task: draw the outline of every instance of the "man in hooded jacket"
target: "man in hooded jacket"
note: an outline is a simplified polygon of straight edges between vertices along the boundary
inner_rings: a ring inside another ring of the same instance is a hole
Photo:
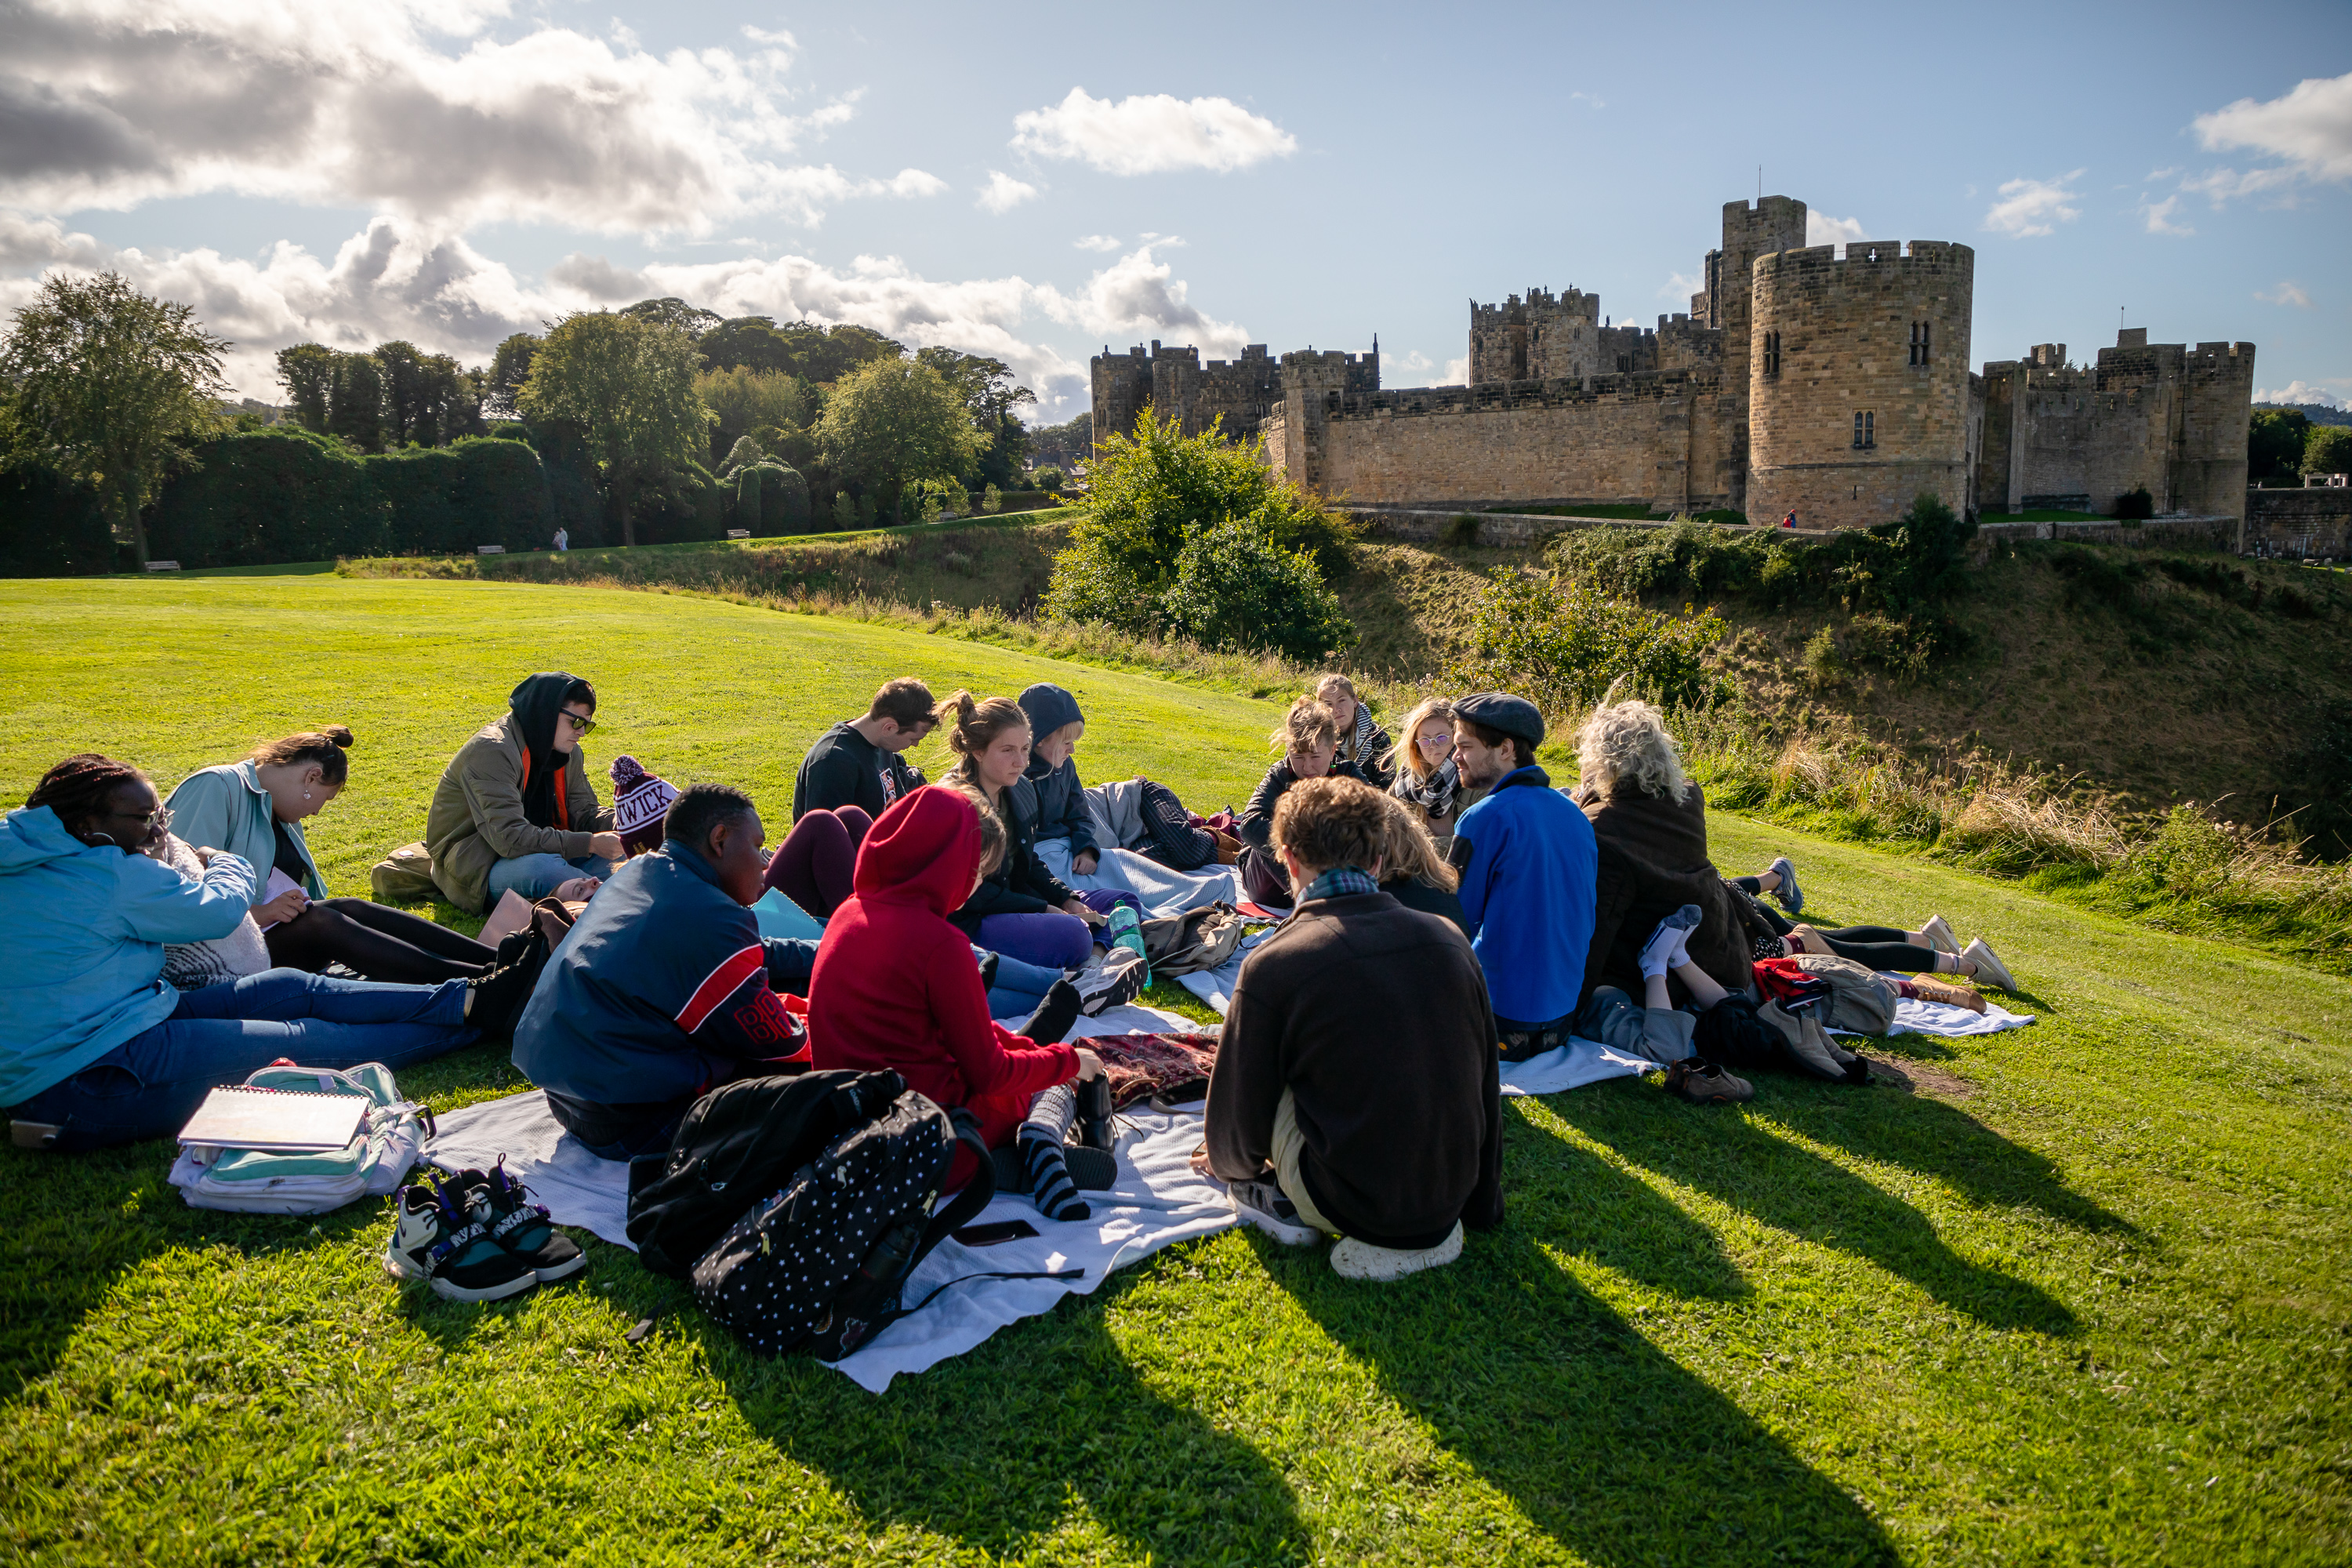
[[[599,806],[578,741],[594,725],[595,694],[589,683],[561,671],[530,675],[510,692],[509,710],[467,742],[440,777],[428,813],[425,837],[435,884],[459,908],[486,913],[508,889],[535,900],[576,877],[606,878],[625,854],[609,809]]]

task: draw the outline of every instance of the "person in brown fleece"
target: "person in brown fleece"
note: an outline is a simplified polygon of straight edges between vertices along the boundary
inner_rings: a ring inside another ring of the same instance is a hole
[[[1284,794],[1274,814],[1271,840],[1299,895],[1296,913],[1247,957],[1234,990],[1207,1100],[1205,1144],[1194,1163],[1225,1183],[1241,1216],[1285,1241],[1305,1246],[1327,1233],[1343,1237],[1329,1257],[1334,1271],[1350,1279],[1388,1279],[1451,1262],[1461,1254],[1464,1227],[1489,1228],[1501,1221],[1498,1047],[1483,973],[1465,936],[1444,918],[1407,909],[1380,887],[1391,806],[1376,789],[1351,778],[1302,779]]]

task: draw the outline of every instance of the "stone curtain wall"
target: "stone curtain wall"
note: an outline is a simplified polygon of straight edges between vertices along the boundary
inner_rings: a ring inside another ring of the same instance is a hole
[[[1238,360],[1201,362],[1196,346],[1164,347],[1156,341],[1116,356],[1107,353],[1091,360],[1092,411],[1097,439],[1132,430],[1139,410],[1148,405],[1179,420],[1183,434],[1195,437],[1217,424],[1226,437],[1244,441],[1255,436],[1283,398],[1282,365],[1263,344],[1247,345]],[[1332,355],[1344,366],[1339,385],[1350,392],[1376,391],[1380,384],[1378,350],[1360,355]]]
[[[1804,526],[1866,526],[1897,516],[1924,490],[1959,511],[1968,501],[1969,356],[1974,253],[1969,246],[1914,240],[1906,256],[1896,242],[1853,242],[1841,260],[1828,246],[1764,255],[1754,263],[1750,359],[1748,514],[1759,521],[1776,521],[1793,509]],[[1911,363],[1914,323],[1928,329],[1927,363]],[[1767,333],[1778,333],[1780,357],[1776,374],[1759,353]],[[1854,447],[1854,416],[1868,412],[1873,446]]]
[[[2343,560],[2352,556],[2352,489],[2316,487],[2300,489],[2254,489],[2243,492],[2245,551],[2276,556]]]

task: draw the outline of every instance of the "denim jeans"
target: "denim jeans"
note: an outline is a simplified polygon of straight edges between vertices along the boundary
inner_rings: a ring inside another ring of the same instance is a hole
[[[445,1054],[476,1037],[464,1019],[467,985],[460,979],[428,986],[352,981],[275,968],[232,982],[181,994],[173,1015],[8,1112],[14,1120],[61,1127],[54,1148],[67,1152],[164,1137],[179,1131],[213,1087],[237,1082],[282,1056],[307,1067],[344,1068],[373,1061],[395,1069]]]
[[[493,908],[509,889],[532,901],[551,894],[560,884],[582,876],[609,879],[614,870],[613,862],[594,856],[571,860],[551,852],[496,860],[488,876],[488,905]]]
[[[994,981],[987,992],[991,1018],[1025,1018],[1035,1010],[1053,984],[1064,975],[1061,970],[1037,965],[1000,952]]]

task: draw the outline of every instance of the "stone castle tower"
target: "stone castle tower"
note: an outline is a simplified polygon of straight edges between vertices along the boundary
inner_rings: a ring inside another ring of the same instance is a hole
[[[1482,305],[1472,300],[1469,346],[1469,383],[1581,378],[1600,372],[1600,299],[1572,288],[1557,297],[1544,289],[1530,289],[1524,300],[1514,293],[1501,305]]]
[[[1939,242],[1856,242],[1839,259],[1833,246],[1790,249],[1762,255],[1752,262],[1752,316],[1747,335],[1749,439],[1747,510],[1757,521],[1776,521],[1793,509],[1801,527],[1862,526],[1899,515],[1920,492],[1933,493],[1958,513],[1969,504],[1969,355],[1974,253],[1968,246]]]

